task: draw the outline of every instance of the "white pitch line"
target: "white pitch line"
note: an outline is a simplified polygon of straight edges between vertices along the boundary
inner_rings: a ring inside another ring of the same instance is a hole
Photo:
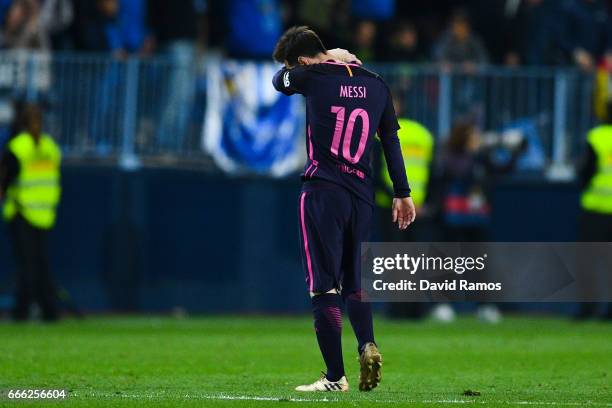
[[[455,399],[453,400],[422,400],[418,401],[414,400],[374,400],[350,401],[354,403],[365,402],[389,404],[403,403],[422,404],[479,404],[483,405],[490,404],[523,405],[531,405],[535,406],[539,405],[554,406],[577,406],[582,407],[587,406],[608,407],[612,407],[612,403],[584,402],[566,402],[544,401],[540,402],[536,401],[519,401],[515,402],[507,401],[493,401],[461,400]],[[331,399],[325,398],[319,399],[297,398],[291,397],[287,398],[277,397],[270,397],[231,395],[219,394],[221,395],[202,395],[194,397],[198,398],[213,400],[235,400],[258,401],[275,401],[279,402],[283,401],[296,402],[348,402],[348,401],[339,399]]]
[[[282,402],[307,402],[341,403],[345,402],[358,403],[362,402],[367,403],[394,404],[449,404],[447,405],[460,404],[487,405],[487,404],[510,405],[541,406],[576,407],[612,407],[612,403],[588,402],[569,402],[547,401],[510,401],[488,400],[463,400],[459,399],[437,400],[381,400],[373,399],[353,400],[322,398],[282,397],[218,394],[186,394],[181,397],[187,399],[253,401]],[[140,394],[123,393],[121,394],[94,394],[91,396],[103,396],[117,398],[147,398],[151,399],[169,396],[160,393],[144,395]]]

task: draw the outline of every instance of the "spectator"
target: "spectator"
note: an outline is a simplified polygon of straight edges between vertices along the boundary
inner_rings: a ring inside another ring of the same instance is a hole
[[[72,7],[69,0],[47,0],[43,2],[39,0],[0,0],[0,17],[5,24],[2,34],[2,45],[7,48],[37,50],[47,50],[51,48],[51,40],[53,35],[65,30],[71,23],[73,19]]]
[[[612,23],[603,0],[569,0],[564,4],[562,18],[563,28],[562,47],[569,56],[570,60],[583,70],[591,71],[595,68],[599,60],[606,55],[612,55]]]
[[[152,48],[146,27],[146,5],[144,0],[96,0],[93,4],[88,0],[81,0],[77,9],[78,14],[81,18],[77,32],[80,39],[80,47],[86,51],[109,52],[116,58],[122,59],[135,54],[143,56],[149,54]],[[119,132],[118,128],[119,123],[116,119],[116,90],[125,87],[125,77],[123,68],[121,64],[114,63],[102,65],[93,64],[90,68],[90,74],[95,78],[92,92],[95,93],[96,104],[91,107],[90,118],[88,122],[89,136],[94,143],[99,154],[105,155],[111,152],[113,140]]]
[[[88,0],[81,0],[80,7],[81,18],[77,31],[81,48],[88,51],[109,51],[117,57],[125,57],[130,54],[138,53],[142,55],[149,54],[152,48],[149,34],[146,28],[146,6],[143,0],[96,0],[92,8]]]
[[[80,0],[77,8],[79,17],[76,38],[77,36],[79,48],[86,51],[112,51],[119,37],[119,27],[118,22],[119,4],[118,0],[96,0],[93,4],[86,0]]]
[[[282,25],[279,0],[229,0],[227,9],[228,29],[226,36],[226,45],[228,54],[233,58],[264,59],[269,60],[278,39],[282,31]]]
[[[535,66],[542,66],[557,65],[563,63],[564,59],[561,47],[561,33],[562,29],[561,16],[561,2],[557,0],[525,0],[521,5],[513,22],[513,51],[518,52],[521,62],[526,65]]]
[[[168,0],[148,0],[149,24],[152,29],[153,37],[160,53],[168,58],[171,63],[170,72],[167,83],[168,89],[167,97],[163,105],[161,124],[158,131],[159,146],[168,146],[173,141],[179,144],[185,135],[195,87],[195,74],[194,63],[196,51],[196,40],[202,46],[204,46],[206,2],[201,0],[186,0],[179,2],[168,2]]]
[[[51,43],[53,49],[67,49],[73,47],[73,42],[70,37],[69,28],[73,22],[74,18],[74,10],[72,0],[44,0],[41,12],[41,19],[45,28],[49,29]]]
[[[377,29],[377,25],[372,21],[366,20],[357,23],[354,37],[352,51],[364,62],[368,62],[374,60],[376,55],[375,56]]]
[[[204,46],[207,5],[207,0],[186,0],[178,2],[169,2],[166,0],[148,0],[147,6],[148,8],[149,26],[156,45],[162,53],[171,52],[173,48],[186,46],[193,49],[197,42],[200,46]]]
[[[527,146],[526,140],[515,146],[505,146],[501,143],[484,147],[479,130],[469,122],[458,122],[453,127],[446,147],[440,159],[440,175],[442,182],[442,197],[443,218],[446,234],[446,242],[487,242],[491,211],[489,195],[489,188],[494,176],[512,172],[520,155]],[[492,304],[480,304],[478,308],[478,316],[483,320],[494,323],[501,319],[501,315],[496,305]],[[499,163],[493,158],[500,148],[508,151],[510,158],[504,163]],[[434,309],[433,315],[438,315],[449,313]],[[443,310],[449,306],[439,305]]]
[[[401,62],[416,63],[424,61],[424,56],[420,48],[418,32],[413,24],[405,21],[400,21],[392,34],[386,54],[387,54],[386,59],[390,61]]]
[[[48,32],[42,24],[41,15],[41,6],[38,0],[14,0],[8,9],[3,32],[3,45],[8,48],[21,49],[35,49],[40,50],[49,49],[50,45],[50,40]]]
[[[477,35],[473,33],[469,19],[466,13],[462,11],[457,11],[452,17],[450,27],[440,40],[436,46],[435,55],[437,61],[443,64],[460,65],[469,71],[476,65],[488,63],[488,58],[487,53],[481,40]]]
[[[129,54],[150,55],[153,50],[152,38],[146,24],[147,20],[147,7],[146,0],[119,0],[119,12],[118,17],[120,38],[118,40],[116,47]],[[183,3],[181,2],[173,2],[174,7],[178,7],[176,3]]]
[[[443,188],[443,206],[444,219],[447,229],[447,237],[449,241],[457,241],[470,242],[486,241],[488,224],[490,220],[490,208],[488,196],[488,188],[493,176],[508,173],[514,169],[517,160],[526,147],[526,140],[515,146],[506,146],[500,143],[484,146],[479,132],[473,124],[466,122],[458,122],[452,129],[446,148],[442,153],[440,165],[440,171]],[[501,148],[509,152],[509,158],[506,163],[498,163],[494,158]]]
[[[318,33],[324,44],[337,44],[343,39],[343,35],[347,30],[344,29],[348,20],[348,16],[345,10],[340,10],[341,5],[339,0],[303,0],[298,2],[295,11],[297,15],[293,25],[306,25],[310,27]]]
[[[498,64],[502,63],[508,66],[515,66],[523,63],[520,51],[521,41],[526,30],[525,10],[528,4],[541,2],[541,0],[529,0],[525,1],[515,0],[469,0],[469,6],[468,10],[473,26],[473,30],[478,33],[483,40],[484,45],[488,52],[490,61]]]

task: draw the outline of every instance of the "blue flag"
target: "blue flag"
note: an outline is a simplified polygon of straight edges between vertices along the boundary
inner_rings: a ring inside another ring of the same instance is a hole
[[[205,150],[212,155],[215,161],[223,170],[233,173],[253,173],[282,177],[297,170],[304,164],[304,147],[303,138],[305,126],[304,104],[301,98],[295,97],[291,98],[278,93],[272,86],[272,77],[278,68],[275,64],[231,61],[213,61],[208,65],[207,80],[207,107],[203,135],[203,145]]]

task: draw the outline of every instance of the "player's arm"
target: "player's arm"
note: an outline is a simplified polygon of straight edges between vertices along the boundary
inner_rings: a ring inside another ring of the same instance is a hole
[[[285,66],[274,75],[273,84],[276,90],[287,95],[292,95],[296,93],[306,95],[308,91],[308,87],[310,80],[314,74],[313,72],[308,70],[306,65],[298,65],[294,66]],[[337,48],[339,49],[328,50],[320,60],[321,62],[327,59],[332,59],[340,62],[361,64],[361,61],[353,54],[346,50]]]
[[[381,120],[378,132],[389,174],[393,184],[394,196],[392,211],[392,219],[394,223],[397,222],[400,229],[406,229],[414,220],[416,216],[415,208],[410,195],[410,190],[397,132],[399,128],[390,93],[389,91],[385,108]]]
[[[306,95],[310,77],[310,73],[305,67],[299,66],[290,68],[284,67],[275,74],[273,78],[273,85],[276,90],[286,95],[292,95],[296,93]]]

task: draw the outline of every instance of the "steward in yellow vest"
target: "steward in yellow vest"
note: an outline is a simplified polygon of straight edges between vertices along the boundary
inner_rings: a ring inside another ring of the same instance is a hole
[[[592,170],[592,174],[582,194],[581,201],[582,208],[586,211],[612,216],[612,122],[600,125],[590,131],[587,137],[588,146],[591,151],[590,154],[594,161],[591,165]]]
[[[592,129],[587,136],[587,153],[579,170],[579,176],[583,191],[581,198],[582,213],[580,219],[579,240],[583,242],[612,242],[612,98],[607,102],[607,122]],[[612,303],[599,305],[595,303],[581,303],[577,318],[586,319],[597,316],[599,313],[603,313],[603,317],[608,320],[612,320]],[[609,276],[602,276],[598,278],[604,282]],[[599,282],[593,282],[594,287],[598,286]]]
[[[8,186],[3,211],[3,216],[5,220],[10,222],[19,214],[34,227],[48,230],[54,226],[56,217],[56,208],[59,202],[61,190],[60,183],[60,168],[61,156],[60,149],[49,135],[42,133],[37,137],[27,132],[22,132],[8,142],[7,151],[16,158],[19,169],[18,175],[12,184]]]
[[[433,156],[434,139],[430,132],[422,125],[417,122],[407,119],[401,118],[397,120],[401,128],[398,131],[398,136],[406,170],[407,175],[410,181],[411,192],[411,196],[416,207],[421,208],[425,202],[430,175],[430,167]],[[383,187],[376,192],[376,202],[379,207],[390,208],[393,200],[393,186],[383,155],[381,170],[381,179]]]
[[[49,270],[48,247],[48,232],[55,224],[56,210],[60,197],[60,168],[61,156],[60,149],[50,136],[42,132],[42,114],[39,108],[33,105],[25,107],[24,120],[24,130],[8,141],[0,163],[0,199],[4,199],[3,218],[8,223],[15,253],[17,268],[17,290],[13,315],[14,320],[26,320],[30,315],[30,309],[33,303],[37,303],[40,307],[43,319],[50,321],[58,319],[57,292]]]

